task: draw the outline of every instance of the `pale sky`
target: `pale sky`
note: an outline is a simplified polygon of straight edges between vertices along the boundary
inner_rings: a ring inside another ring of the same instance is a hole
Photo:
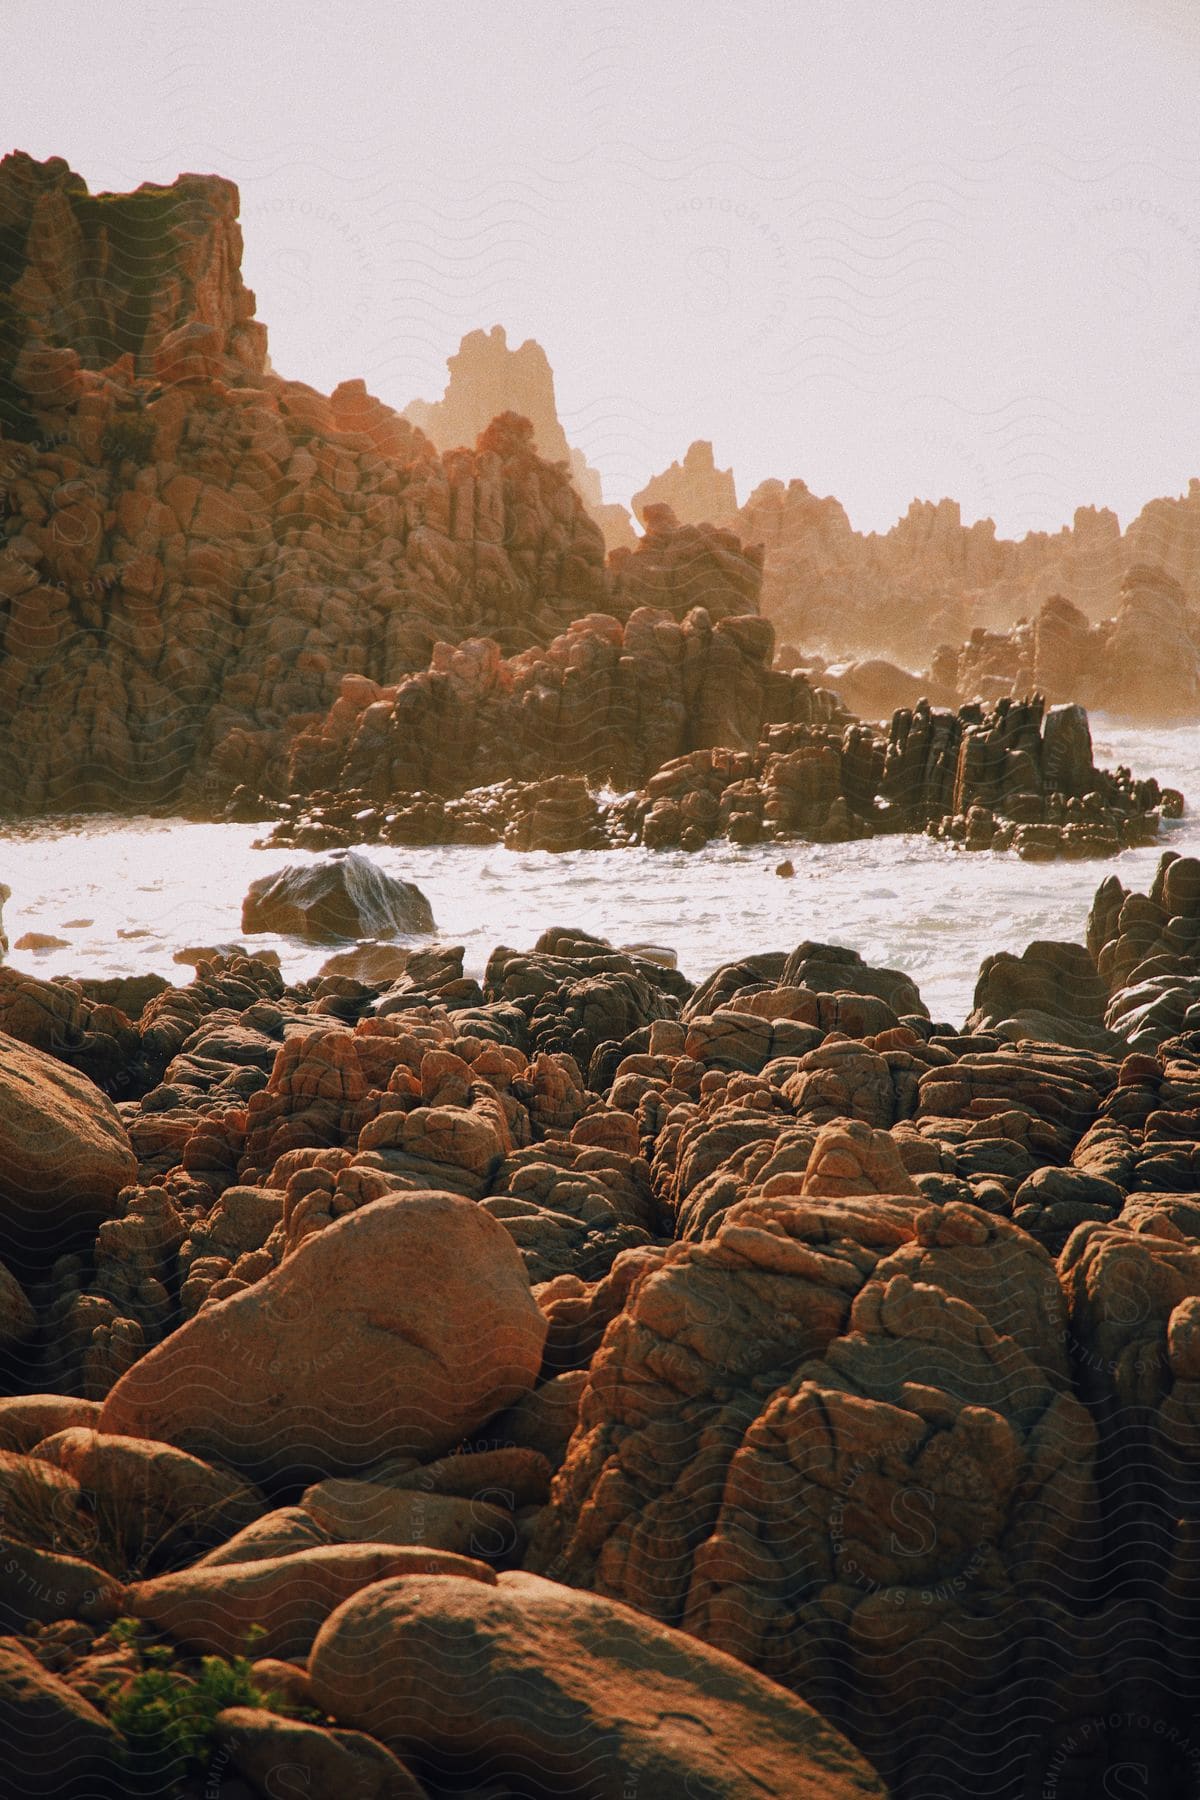
[[[759,479],[798,477],[843,501],[856,527],[886,529],[914,498],[957,497],[967,520],[990,514],[1005,535],[1068,523],[1077,504],[1112,505],[1125,524],[1150,496],[1180,492],[1200,469],[1200,0],[657,0],[280,1],[4,0],[3,147],[65,156],[96,192],[215,170],[240,184],[246,267],[278,371],[325,389],[356,375],[393,406],[441,395],[446,357],[466,330],[504,323],[512,344],[534,335],[551,357],[565,430],[602,472],[607,498],[621,501],[698,437],[710,437],[744,498]]]

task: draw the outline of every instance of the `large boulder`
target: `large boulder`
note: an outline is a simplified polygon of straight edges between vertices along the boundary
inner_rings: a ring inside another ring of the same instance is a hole
[[[634,1792],[664,1800],[730,1800],[752,1793],[762,1800],[862,1800],[885,1791],[864,1760],[811,1708],[725,1655],[613,1602],[519,1572],[501,1575],[495,1587],[455,1577],[410,1577],[380,1582],[350,1599],[325,1621],[309,1658],[312,1696],[320,1708],[379,1739],[420,1770],[440,1775],[485,1768],[506,1792],[613,1800]]]
[[[979,972],[972,1011],[965,1024],[966,1032],[993,1032],[1012,1041],[1029,1039],[1087,1049],[1112,1050],[1118,1041],[1104,1026],[1106,988],[1087,949],[1077,944],[1044,940],[1030,943],[1019,956],[1002,951],[985,958]]]
[[[1091,1547],[1093,1423],[1067,1387],[1064,1309],[1048,1254],[1008,1222],[967,1204],[927,1205],[915,1194],[760,1195],[730,1206],[710,1238],[671,1245],[634,1277],[591,1362],[574,1437],[533,1535],[527,1568],[625,1602],[734,1656],[816,1705],[907,1796],[1012,1792],[989,1781],[1011,1745],[1015,1762],[1030,1753],[1036,1707],[1053,1699],[1052,1662],[1017,1679],[1022,1644],[1048,1655],[1051,1634],[1040,1622],[1068,1599]],[[1002,1691],[1008,1708],[1003,1729],[988,1715]],[[952,1784],[969,1764],[977,1785]]]
[[[292,1793],[313,1796],[352,1795],[354,1800],[426,1800],[426,1790],[385,1748],[361,1733],[333,1730],[253,1707],[230,1707],[216,1716],[215,1735],[222,1750],[232,1757],[235,1767],[251,1781],[256,1792],[265,1794]],[[285,1789],[278,1785],[281,1779],[289,1783]]]
[[[355,1471],[400,1452],[429,1458],[447,1450],[531,1387],[540,1369],[546,1322],[532,1295],[519,1253],[501,1224],[472,1202],[444,1192],[419,1191],[373,1201],[303,1240],[278,1268],[241,1292],[207,1306],[123,1375],[106,1400],[99,1427],[106,1432],[155,1437],[230,1464],[257,1479],[299,1480]]]
[[[491,1568],[473,1558],[441,1552],[425,1546],[367,1542],[311,1546],[299,1552],[233,1564],[205,1564],[128,1587],[124,1603],[130,1615],[144,1620],[196,1654],[241,1655],[255,1626],[262,1628],[255,1648],[260,1656],[291,1658],[306,1656],[324,1619],[359,1589],[402,1575],[451,1575],[480,1584],[496,1580]]]
[[[432,932],[435,924],[429,902],[416,886],[388,875],[360,853],[348,850],[311,864],[289,866],[252,883],[242,907],[242,930],[247,933],[272,932],[322,943]]]
[[[120,1778],[122,1742],[113,1725],[57,1675],[44,1668],[17,1638],[0,1638],[0,1800],[22,1800],[37,1794],[92,1800],[126,1791]]]
[[[262,1498],[231,1472],[215,1468],[167,1444],[102,1434],[83,1426],[73,1426],[46,1438],[30,1452],[33,1459],[65,1472],[78,1483],[102,1534],[114,1553],[132,1569],[169,1566],[174,1561],[189,1559],[257,1518],[263,1510]]]
[[[51,1261],[72,1244],[91,1238],[100,1222],[113,1214],[119,1190],[136,1179],[137,1167],[129,1139],[115,1108],[91,1081],[47,1055],[0,1032],[0,1247],[23,1260]]]

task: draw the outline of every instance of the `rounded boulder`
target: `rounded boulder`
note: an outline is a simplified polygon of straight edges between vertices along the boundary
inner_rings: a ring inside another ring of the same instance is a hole
[[[781,1800],[865,1800],[885,1792],[867,1764],[812,1708],[733,1659],[618,1603],[516,1571],[490,1586],[452,1576],[402,1576],[362,1590],[325,1620],[312,1649],[309,1665],[313,1701],[340,1721],[381,1740],[403,1758],[449,1779],[478,1767],[522,1794],[609,1800],[632,1791],[662,1800],[731,1800],[749,1794]]]
[[[0,1032],[0,1247],[21,1263],[49,1261],[92,1236],[100,1223],[114,1212],[118,1192],[137,1178],[137,1164],[126,1130],[113,1105],[92,1081],[50,1056]]]
[[[440,1191],[418,1191],[375,1200],[304,1240],[274,1271],[241,1292],[207,1306],[123,1374],[103,1404],[101,1431],[161,1439],[235,1467],[256,1480],[295,1483],[359,1471],[386,1457],[406,1454],[425,1459],[440,1455],[531,1388],[540,1369],[546,1322],[531,1293],[521,1256],[503,1226],[471,1201]]]
[[[428,901],[416,886],[388,875],[368,858],[355,851],[339,852],[317,862],[289,866],[252,883],[242,907],[242,930],[247,933],[273,932],[322,944],[434,931],[434,918]]]

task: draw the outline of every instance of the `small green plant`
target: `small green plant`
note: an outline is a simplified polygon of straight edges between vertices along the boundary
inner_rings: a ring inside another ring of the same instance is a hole
[[[164,1778],[178,1784],[206,1769],[215,1750],[214,1725],[219,1712],[234,1706],[264,1708],[284,1715],[315,1720],[321,1715],[289,1702],[279,1691],[264,1687],[254,1673],[250,1654],[229,1658],[213,1655],[185,1660],[171,1644],[145,1643],[143,1622],[122,1617],[109,1628],[108,1636],[116,1645],[134,1649],[139,1665],[134,1673],[111,1684],[106,1707],[109,1719],[122,1735],[128,1747],[131,1777],[161,1793]],[[259,1625],[247,1633],[246,1648],[250,1653],[265,1634]]]

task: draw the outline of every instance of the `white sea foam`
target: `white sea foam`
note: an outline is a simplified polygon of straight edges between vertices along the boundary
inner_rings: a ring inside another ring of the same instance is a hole
[[[700,853],[632,851],[519,855],[494,846],[409,849],[373,845],[367,852],[382,867],[417,883],[432,903],[440,940],[465,944],[468,973],[479,975],[493,945],[528,947],[549,924],[576,925],[620,943],[650,942],[671,946],[693,980],[740,953],[792,947],[805,938],[849,945],[867,958],[911,973],[933,1015],[959,1024],[969,1009],[980,961],[995,949],[1019,950],[1034,938],[1081,940],[1092,893],[1105,874],[1114,871],[1127,887],[1146,887],[1163,847],[1200,855],[1200,811],[1182,820],[1164,828],[1161,844],[1104,862],[1026,863],[1011,855],[969,854],[918,836],[833,845],[769,844],[746,849],[717,842]],[[0,876],[13,890],[3,915],[10,942],[30,930],[66,938],[70,947],[46,952],[11,951],[12,965],[40,974],[102,976],[151,971],[186,980],[170,959],[177,948],[240,940],[240,903],[252,879],[287,863],[311,859],[302,851],[251,848],[265,827],[96,817],[15,830],[0,838]],[[1097,763],[1111,767],[1120,762],[1182,790],[1200,808],[1200,739],[1194,729],[1134,730],[1094,720]],[[252,941],[278,949],[286,977],[298,980],[315,972],[329,952],[265,934]],[[773,868],[786,855],[796,867],[794,879],[779,879]]]

